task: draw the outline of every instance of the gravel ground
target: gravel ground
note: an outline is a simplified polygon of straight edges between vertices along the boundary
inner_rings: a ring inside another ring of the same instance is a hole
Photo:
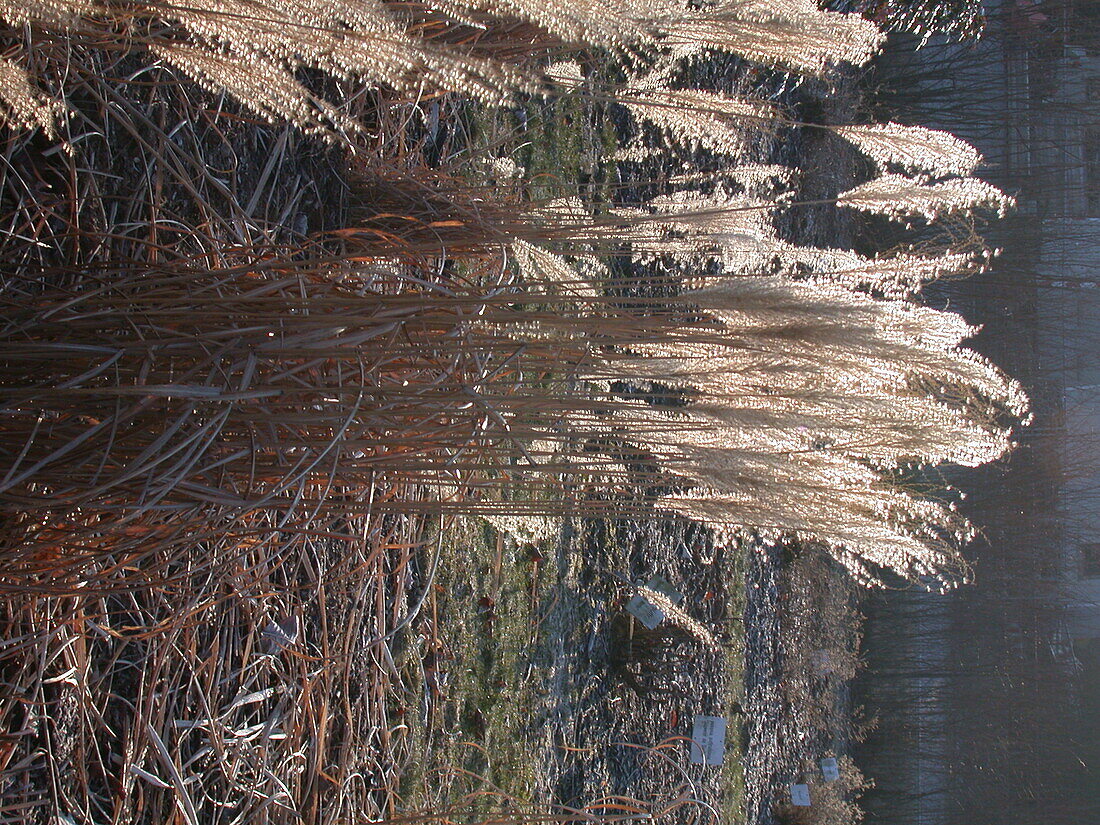
[[[542,753],[537,796],[577,808],[617,795],[659,806],[686,791],[704,805],[682,808],[672,821],[692,821],[709,806],[718,821],[766,825],[775,821],[773,810],[808,761],[842,745],[834,731],[821,729],[804,703],[790,700],[789,680],[797,633],[804,634],[807,617],[784,616],[789,605],[805,603],[793,596],[784,575],[785,549],[750,542],[728,550],[715,547],[703,530],[681,521],[620,524],[613,538],[595,524],[568,531],[557,556],[560,581],[542,631],[549,642],[532,666],[545,669],[544,708],[532,717],[527,738]],[[681,639],[665,661],[641,661],[632,680],[621,672],[623,604],[632,591],[622,580],[646,581],[653,574],[661,575],[684,593],[683,607],[725,641],[736,639],[744,627],[744,659],[735,652],[736,645],[714,649]],[[721,768],[690,765],[686,755],[694,714],[722,716],[728,720],[727,764]],[[743,612],[727,613],[730,604],[741,604]]]
[[[771,821],[770,804],[780,793],[784,778],[790,774],[792,765],[803,755],[790,752],[789,743],[782,734],[786,715],[780,688],[783,648],[780,635],[779,592],[780,550],[756,546],[747,556],[745,579],[745,706],[748,718],[748,736],[743,762],[746,779],[745,817],[747,823],[767,823]]]
[[[545,789],[561,804],[579,806],[610,795],[657,801],[672,799],[687,785],[695,798],[720,807],[724,770],[687,764],[687,740],[695,713],[726,716],[730,719],[729,754],[737,754],[742,725],[728,690],[739,692],[739,685],[727,685],[727,650],[688,640],[678,641],[667,658],[639,661],[629,676],[621,674],[623,603],[632,591],[626,583],[660,575],[684,593],[683,607],[723,639],[737,636],[740,617],[727,615],[727,607],[740,585],[741,552],[716,550],[704,531],[683,521],[652,521],[581,525],[562,541],[558,559],[562,585],[545,631],[553,641],[548,652],[548,715],[535,723],[543,727],[545,747]]]

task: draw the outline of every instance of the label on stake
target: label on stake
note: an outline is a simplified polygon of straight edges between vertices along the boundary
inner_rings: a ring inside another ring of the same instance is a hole
[[[722,764],[724,756],[727,721],[721,717],[695,715],[689,761],[693,764],[716,765]]]
[[[789,786],[790,790],[791,804],[798,807],[811,807],[809,788],[808,784],[792,784]]]
[[[634,596],[626,605],[625,609],[639,621],[649,630],[654,630],[664,618],[664,613],[639,594]]]
[[[833,782],[839,780],[839,771],[837,759],[833,757],[827,757],[820,760],[820,766],[823,777],[826,782]]]

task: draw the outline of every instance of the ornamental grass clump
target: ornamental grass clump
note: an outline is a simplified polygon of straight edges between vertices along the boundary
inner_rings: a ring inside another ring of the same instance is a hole
[[[615,799],[577,810],[488,800],[478,776],[475,801],[441,781],[424,809],[406,793],[425,738],[414,728],[451,718],[436,609],[444,536],[454,515],[479,515],[532,541],[566,537],[561,518],[692,518],[729,540],[745,532],[818,544],[868,586],[901,577],[945,588],[969,575],[958,546],[975,532],[928,470],[944,461],[971,466],[1002,456],[1027,405],[1020,387],[964,346],[975,331],[957,316],[919,303],[923,283],[982,267],[989,259],[972,239],[866,253],[802,245],[781,230],[780,213],[843,206],[934,221],[1005,199],[973,176],[976,154],[936,132],[891,126],[839,127],[883,177],[807,204],[793,188],[805,171],[741,158],[742,150],[799,129],[772,103],[673,83],[704,50],[738,54],[774,67],[824,74],[837,61],[864,62],[882,39],[874,24],[799,0],[581,4],[567,8],[530,3],[199,0],[191,4],[47,0],[0,4],[6,47],[0,62],[0,118],[6,126],[0,276],[0,715],[10,733],[0,743],[5,816],[15,822],[307,822],[444,823],[499,808],[485,823],[657,819],[684,803],[654,806]],[[614,107],[652,140],[664,173],[633,187],[633,167],[591,169],[595,183],[537,200],[530,176],[507,157],[474,159],[472,177],[454,158],[478,155],[463,125],[470,101],[496,105],[523,95],[568,96],[570,105]],[[665,638],[713,645],[723,638],[649,593],[679,627]],[[614,194],[582,202],[577,191]]]
[[[451,284],[424,282],[417,264],[428,241],[409,236],[417,254],[402,264],[393,235],[355,234],[356,261],[258,261],[219,271],[184,265],[118,269],[58,290],[47,276],[32,288],[34,303],[10,292],[4,316],[4,453],[13,457],[0,484],[6,586],[39,580],[70,588],[139,561],[143,544],[180,545],[196,533],[250,534],[252,514],[265,513],[283,531],[307,530],[317,515],[360,511],[363,492],[378,484],[417,484],[433,492],[418,502],[371,502],[372,509],[397,512],[465,512],[524,517],[659,510],[690,516],[727,535],[749,527],[823,544],[863,583],[879,582],[884,572],[948,584],[966,571],[958,549],[974,532],[948,501],[926,497],[907,480],[920,468],[948,462],[971,467],[996,459],[1011,446],[1010,424],[1027,413],[1022,389],[961,343],[975,331],[957,315],[841,283],[778,275],[712,274],[671,297],[614,298],[629,279],[585,261],[591,240],[617,236],[590,220],[585,228],[579,204],[561,203],[542,210],[569,222],[542,224],[547,241],[574,250],[557,254],[515,237],[509,257],[485,256],[479,277]],[[700,221],[667,209],[676,199],[657,202],[657,231],[714,228],[719,211]],[[631,495],[638,487],[666,490],[655,501]],[[636,226],[652,232],[653,220],[644,215]]]
[[[809,73],[867,60],[882,39],[873,23],[796,0],[771,5],[747,0],[639,8],[628,3],[562,8],[510,3],[216,2],[150,7],[88,1],[3,8],[0,18],[30,28],[30,39],[86,50],[107,42],[159,62],[158,83],[191,78],[210,93],[225,93],[266,122],[287,122],[308,135],[364,148],[367,126],[338,92],[344,83],[383,90],[397,101],[435,89],[494,104],[521,92],[596,94],[624,107],[670,153],[720,159],[726,171],[715,186],[686,172],[640,202],[593,208],[572,195],[537,204],[498,196],[442,169],[361,162],[348,177],[348,224],[307,247],[229,246],[215,238],[188,249],[157,244],[158,221],[146,246],[106,234],[88,271],[67,265],[22,274],[5,287],[2,444],[9,459],[0,480],[6,586],[52,578],[63,588],[130,566],[140,542],[180,543],[189,532],[247,535],[258,512],[285,531],[308,530],[318,513],[359,508],[363,492],[381,482],[430,490],[415,502],[371,502],[386,512],[475,512],[520,518],[651,509],[689,514],[725,531],[754,526],[824,543],[865,581],[886,569],[907,577],[951,575],[970,527],[942,502],[925,499],[903,480],[915,468],[949,462],[971,466],[995,459],[1010,446],[1008,423],[1027,408],[1020,389],[961,343],[974,332],[956,316],[921,306],[912,298],[928,280],[981,266],[982,255],[960,247],[866,257],[847,249],[803,247],[780,234],[776,210],[799,208],[791,171],[736,161],[753,139],[777,139],[775,105],[675,84],[672,79],[701,50],[719,50]],[[893,124],[834,128],[878,167],[879,177],[838,194],[837,206],[929,222],[982,207],[1003,211],[1009,199],[971,174],[981,159],[972,148],[942,132]],[[0,68],[9,126],[61,126],[66,77],[58,73],[39,91],[29,69],[13,53]],[[616,87],[588,78],[563,45],[606,48],[622,61],[627,80]],[[243,236],[258,195],[225,226]],[[329,80],[306,86],[310,71]]]

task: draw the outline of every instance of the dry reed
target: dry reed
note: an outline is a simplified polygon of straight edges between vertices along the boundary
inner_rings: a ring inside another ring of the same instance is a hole
[[[918,483],[920,468],[946,461],[973,465],[1002,455],[1027,404],[1019,387],[961,344],[973,331],[956,316],[917,305],[911,296],[923,281],[974,265],[964,249],[866,259],[844,250],[802,249],[778,237],[774,211],[798,206],[784,190],[787,171],[756,166],[728,174],[728,190],[670,190],[642,204],[597,214],[573,198],[521,207],[450,175],[410,163],[363,163],[349,176],[352,223],[287,232],[304,195],[268,186],[297,133],[273,134],[247,202],[213,170],[241,160],[230,133],[283,122],[369,155],[393,111],[339,94],[356,82],[393,101],[449,90],[492,104],[556,80],[570,93],[586,93],[584,74],[545,69],[568,42],[612,48],[646,77],[619,91],[621,102],[676,143],[730,155],[772,112],[760,104],[665,84],[677,62],[710,48],[811,72],[868,58],[882,38],[873,24],[803,2],[549,6],[527,3],[198,2],[187,6],[84,2],[4,3],[0,15],[39,51],[9,52],[0,62],[2,113],[13,133],[4,180],[15,194],[7,221],[0,305],[0,579],[4,627],[0,715],[14,738],[0,744],[7,817],[30,822],[41,814],[80,821],[450,821],[455,809],[401,814],[396,782],[411,758],[393,714],[408,690],[389,646],[424,605],[407,591],[411,568],[431,557],[425,523],[457,512],[509,519],[682,513],[728,533],[746,526],[822,544],[867,585],[890,573],[947,586],[967,574],[957,547],[973,530],[942,496]],[[891,173],[840,195],[837,204],[900,216],[1005,205],[1004,196],[969,176],[974,155],[936,133],[863,127],[843,134],[883,166],[948,178],[935,182]],[[504,812],[500,821],[607,821],[670,812],[621,802],[593,810]],[[122,139],[144,168],[138,196],[119,196],[131,169],[91,174]],[[695,268],[645,279],[602,262],[604,254],[642,262],[674,257]],[[52,127],[65,143],[41,152]]]

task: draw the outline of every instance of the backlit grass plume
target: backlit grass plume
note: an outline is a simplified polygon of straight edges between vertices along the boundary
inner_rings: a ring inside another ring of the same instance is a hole
[[[873,23],[859,16],[821,10],[812,0],[718,0],[703,5],[699,13],[694,5],[685,4],[680,15],[656,21],[662,30],[661,43],[678,59],[711,50],[731,52],[765,64],[776,65],[811,74],[819,74],[832,64],[843,63],[861,65],[871,58],[882,44],[884,36]]]
[[[845,288],[773,278],[741,277],[683,296],[684,304],[702,309],[721,323],[708,338],[687,328],[668,334],[669,342],[635,345],[633,353],[606,360],[591,373],[599,377],[650,381],[687,390],[688,405],[665,412],[642,406],[612,414],[625,438],[646,447],[694,486],[693,493],[666,495],[661,505],[727,531],[736,527],[763,528],[826,544],[860,581],[873,581],[882,569],[915,578],[939,575],[949,582],[964,568],[958,547],[972,536],[972,528],[949,505],[929,499],[901,479],[916,468],[948,462],[971,467],[999,458],[1011,445],[1008,424],[1026,413],[1027,401],[1021,389],[983,359],[960,346],[973,331],[958,316],[896,300],[877,299]],[[671,426],[657,430],[652,420],[665,416]]]
[[[344,0],[328,3],[311,0],[197,0],[187,3],[104,2],[100,0],[56,0],[24,4],[7,1],[0,6],[0,19],[15,27],[30,26],[32,42],[66,42],[76,34],[118,49],[143,50],[209,89],[225,92],[253,113],[337,138],[351,132],[339,100],[323,101],[301,84],[300,70],[316,70],[335,81],[391,89],[407,97],[423,89],[458,93],[494,106],[514,95],[540,89],[535,63],[551,56],[553,43],[631,53],[645,62],[666,65],[703,48],[724,51],[817,74],[836,61],[865,63],[881,41],[876,27],[858,16],[821,11],[805,0],[785,0],[780,4],[743,0],[690,4],[669,0],[655,5],[622,1],[567,5],[511,0],[489,3],[452,0],[432,0],[419,4],[393,4],[370,0]],[[665,84],[646,93],[654,103],[682,111],[679,116],[651,115],[661,127],[696,141],[706,136],[705,123],[743,114],[746,104],[697,93],[673,92]],[[65,109],[62,101],[41,102],[32,78],[5,62],[2,96],[9,106],[4,118],[13,127],[45,126]],[[482,47],[495,22],[507,26],[518,18],[545,32],[507,48]],[[697,127],[687,127],[693,107],[710,111],[695,116]],[[643,103],[635,91],[624,93],[624,100]],[[466,27],[470,37],[450,36]]]
[[[889,122],[890,123],[837,127],[834,131],[849,141],[875,162],[881,173],[895,166],[910,174],[925,174],[937,177],[972,175],[983,159],[973,146],[947,132]]]
[[[51,101],[34,86],[28,72],[14,60],[8,57],[0,57],[0,103],[4,104],[0,113],[9,126],[18,129],[40,129],[49,137],[54,137],[56,120],[62,111],[62,107],[55,101]]]
[[[838,204],[868,213],[884,215],[894,220],[904,221],[918,216],[932,223],[942,215],[980,210],[1003,216],[1012,205],[1012,199],[995,187],[977,178],[969,177],[957,177],[935,182],[889,173],[842,193],[838,199]]]

